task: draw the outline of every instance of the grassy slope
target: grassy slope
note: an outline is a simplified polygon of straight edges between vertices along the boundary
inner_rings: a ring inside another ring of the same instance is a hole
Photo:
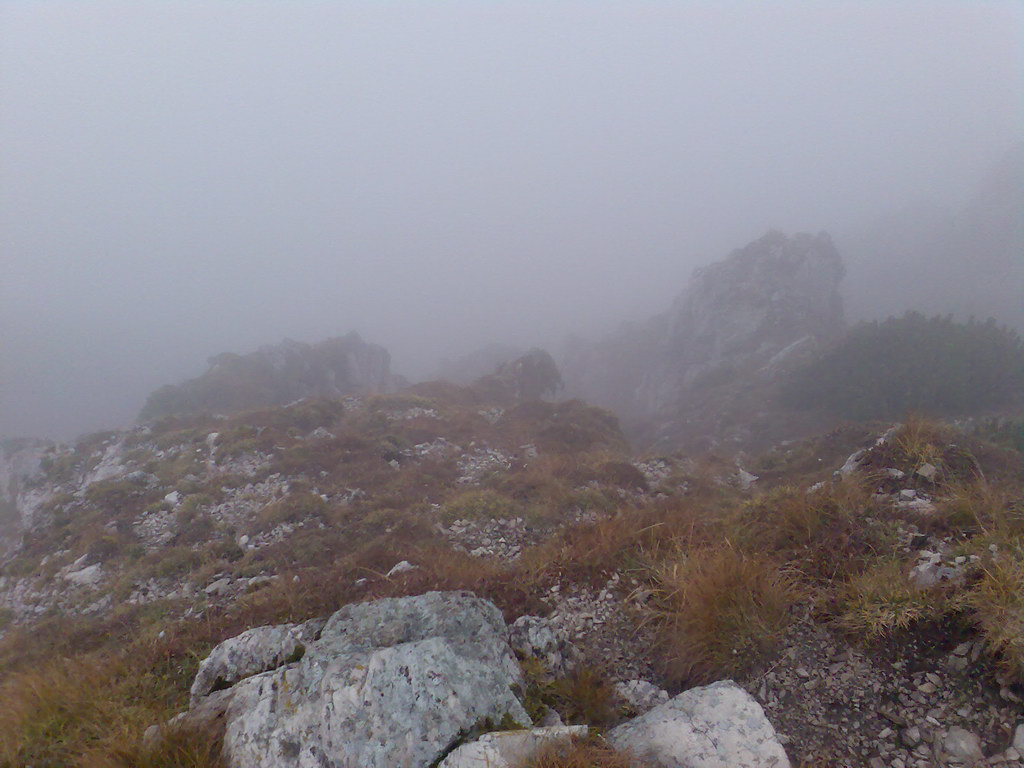
[[[770,661],[785,627],[799,608],[865,642],[929,630],[951,620],[981,634],[1007,671],[1024,679],[1024,522],[1019,454],[985,445],[970,446],[941,427],[912,420],[886,445],[872,449],[859,475],[832,482],[833,461],[815,468],[798,446],[768,456],[770,487],[749,494],[720,481],[733,470],[725,462],[669,459],[660,479],[649,479],[635,467],[612,418],[580,403],[508,405],[502,416],[474,390],[435,386],[360,403],[310,402],[219,420],[168,421],[127,438],[134,466],[157,479],[143,484],[116,479],[95,484],[78,497],[58,496],[51,505],[52,522],[29,535],[23,551],[3,565],[4,575],[54,581],[59,568],[84,555],[103,564],[111,608],[87,615],[61,610],[7,629],[0,643],[0,766],[216,766],[216,734],[176,734],[148,748],[141,745],[142,731],[182,709],[198,662],[212,645],[250,626],[322,616],[351,601],[441,589],[471,589],[495,601],[508,618],[549,610],[541,599],[554,584],[604,584],[613,573],[628,574],[648,597],[633,619],[655,630],[657,663],[675,689],[738,673]],[[521,516],[543,536],[513,562],[453,552],[437,524],[490,516]],[[917,591],[903,577],[914,563],[904,541],[908,530],[942,534],[971,560],[960,586]],[[223,574],[278,577],[227,601],[198,596],[130,605],[123,599],[146,580],[203,585]],[[533,691],[571,720],[614,721],[601,679],[575,679]],[[889,467],[912,474],[927,460],[940,468],[939,483],[918,483],[938,501],[933,515],[898,509],[874,495]],[[224,524],[211,513],[230,487],[280,475],[289,489],[240,523]],[[147,551],[131,523],[147,510],[174,513],[176,533],[160,550]],[[52,461],[51,472],[69,479],[95,461],[106,435]],[[615,758],[592,744],[569,756],[545,758],[544,767],[615,763]],[[248,455],[265,460],[254,478],[209,473],[210,460],[225,466]],[[294,526],[284,540],[249,551],[237,545],[239,535],[262,536],[285,525]],[[461,449],[425,454],[416,448],[443,438]],[[393,578],[383,575],[400,559],[416,562],[420,568]],[[486,457],[485,446],[502,458],[467,467],[464,456]],[[173,488],[185,497],[174,511],[162,499]],[[219,432],[212,458],[207,436]],[[319,426],[331,435],[307,439]]]

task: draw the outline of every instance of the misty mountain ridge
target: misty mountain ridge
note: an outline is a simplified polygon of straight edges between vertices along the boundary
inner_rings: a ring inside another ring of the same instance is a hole
[[[778,406],[766,388],[780,367],[805,358],[845,331],[845,324],[839,287],[844,271],[843,262],[827,234],[796,234],[790,237],[774,230],[717,263],[696,271],[690,284],[668,311],[595,343],[578,342],[566,352],[563,364],[568,391],[613,410],[622,418],[627,430],[644,444],[661,442],[666,447],[679,447],[696,438],[704,442],[704,449],[717,445],[731,428],[744,429],[747,438],[759,430],[758,415]],[[755,389],[746,419],[730,411],[738,405],[739,392],[724,393],[738,381],[745,394]],[[760,435],[761,440],[781,439],[777,431]]]
[[[769,232],[722,260],[696,270],[688,286],[667,309],[643,322],[623,324],[616,332],[600,340],[572,339],[560,352],[558,365],[565,393],[612,410],[621,420],[628,435],[640,445],[732,452],[808,435],[828,427],[828,414],[788,408],[780,389],[794,370],[819,355],[846,332],[843,280],[848,268],[828,234]],[[311,346],[289,341],[246,355],[225,354],[212,358],[210,370],[194,380],[164,387],[149,396],[141,419],[204,412],[236,413],[251,408],[279,405],[306,397],[327,397],[395,391],[404,381],[390,371],[390,357],[384,349],[351,335]],[[984,250],[986,262],[997,273],[1007,271],[1006,241],[1022,234],[1007,225],[1013,208],[1006,196],[1023,182],[1020,163],[1007,163],[995,174],[964,221],[987,222],[985,231],[1007,235],[994,238],[1000,247]],[[495,343],[460,359],[443,362],[438,372],[454,384],[469,384],[524,353],[519,348]],[[918,228],[906,231],[908,242],[951,248],[941,234],[943,218],[934,215]],[[997,281],[1005,293],[1013,293],[1013,279],[1001,280],[981,269],[982,278]]]
[[[223,353],[209,359],[209,370],[200,376],[177,385],[167,385],[155,391],[148,397],[139,417],[143,421],[169,416],[177,416],[202,412],[229,413],[282,404],[308,397],[330,398],[351,395],[390,392],[402,385],[405,380],[390,371],[390,354],[380,346],[363,342],[359,335],[354,332],[342,337],[333,338],[311,345],[287,339],[279,345],[267,345],[250,354]]]

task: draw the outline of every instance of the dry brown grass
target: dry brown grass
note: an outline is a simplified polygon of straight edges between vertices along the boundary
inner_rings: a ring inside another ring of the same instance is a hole
[[[968,599],[973,618],[985,639],[990,651],[997,655],[1005,669],[1019,682],[1024,682],[1024,556],[1024,552],[1019,549],[1015,552],[1004,551],[1000,557],[984,570],[983,577],[971,592]]]
[[[684,548],[713,542],[720,539],[717,520],[697,501],[668,499],[656,503],[638,507],[627,506],[615,514],[592,523],[582,523],[568,527],[534,550],[523,554],[524,567],[534,574],[536,580],[542,582],[568,581],[600,584],[615,570],[645,571],[651,564]]]
[[[524,768],[644,768],[643,764],[625,754],[618,752],[598,738],[594,737],[586,740],[576,741],[567,746],[554,745],[542,751],[540,755],[529,761]]]
[[[874,558],[891,552],[895,544],[891,527],[878,520],[880,511],[871,500],[870,486],[856,479],[844,479],[812,492],[788,486],[770,490],[741,507],[735,516],[728,516],[724,534],[749,551],[767,553],[787,563],[789,568],[811,584],[820,587],[859,572]]]
[[[794,580],[773,562],[759,556],[746,554],[726,543],[716,547],[705,547],[679,553],[677,559],[665,561],[655,567],[652,574],[656,588],[653,613],[660,649],[666,661],[667,672],[674,683],[693,685],[736,674],[755,665],[773,648],[791,619],[791,609],[801,596]]]
[[[838,625],[847,631],[872,640],[892,637],[912,629],[925,626],[935,626],[964,607],[964,593],[949,585],[921,589],[908,580],[908,565],[893,557],[878,559],[868,568],[840,587]]]
[[[165,676],[160,666],[143,666],[148,659],[104,653],[67,658],[57,657],[9,676],[0,687],[4,707],[0,708],[0,767],[9,768],[28,766],[72,766],[86,768],[221,768],[218,738],[211,734],[176,732],[143,747],[140,737],[145,728],[172,715],[180,705],[176,693],[181,681]]]

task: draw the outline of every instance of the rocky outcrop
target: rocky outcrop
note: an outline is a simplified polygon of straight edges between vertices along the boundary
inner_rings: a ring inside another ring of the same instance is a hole
[[[652,768],[788,768],[790,764],[785,752],[760,705],[741,688],[731,681],[721,681],[710,685],[689,690],[642,715],[613,729],[607,737],[618,750],[627,751]]]
[[[509,631],[495,605],[465,592],[431,592],[419,596],[383,599],[344,607],[327,619],[292,625],[257,627],[219,644],[202,663],[192,688],[191,708],[170,723],[196,727],[221,724],[224,729],[224,757],[232,768],[382,768],[399,765],[409,768],[495,766],[515,767],[546,749],[586,735],[588,728],[557,725],[535,729],[517,696],[524,680],[509,643]],[[788,768],[786,756],[758,703],[729,680],[663,700],[667,695],[648,685],[649,712],[610,731],[609,742],[653,766]],[[568,657],[564,643],[535,617],[525,617],[512,633],[523,655]],[[515,729],[494,731],[499,725]]]
[[[563,365],[567,391],[615,411],[635,438],[644,443],[662,442],[671,447],[686,445],[693,436],[710,436],[719,443],[737,437],[734,427],[756,419],[751,410],[765,405],[765,393],[780,372],[844,331],[843,307],[838,288],[844,273],[843,262],[827,233],[787,235],[773,230],[718,263],[696,271],[687,290],[674,303],[670,310],[641,325],[630,326],[596,344],[578,342],[567,351]]]
[[[191,702],[197,705],[202,698],[215,691],[230,687],[248,677],[277,668],[289,662],[298,660],[305,654],[305,645],[316,639],[325,624],[321,619],[297,625],[292,624],[256,627],[219,644],[201,664],[190,690]]]
[[[179,384],[162,387],[150,395],[140,415],[142,421],[168,416],[202,412],[227,413],[284,404],[307,397],[335,397],[393,391],[402,381],[390,371],[390,356],[384,348],[364,342],[356,333],[334,338],[312,345],[288,340],[277,346],[266,346],[248,355],[225,353],[209,359],[210,367],[202,376]]]
[[[563,380],[557,364],[548,352],[535,348],[518,358],[499,365],[494,373],[475,382],[474,388],[483,393],[490,399],[501,401],[533,401],[557,394],[563,387]]]
[[[219,687],[230,684],[231,679],[276,663],[277,667],[246,677],[232,685],[225,712],[224,752],[229,765],[239,768],[278,768],[314,766],[321,768],[388,768],[399,765],[420,768],[435,764],[458,742],[489,723],[511,722],[529,726],[531,722],[514,691],[522,685],[521,673],[507,641],[507,628],[495,605],[466,593],[435,593],[349,605],[332,615],[298,660],[293,659],[302,630],[292,627],[259,628],[227,641],[212,652],[197,676],[192,709],[204,713],[204,694],[215,677]]]
[[[0,554],[15,542],[23,529],[31,523],[32,512],[41,500],[31,487],[31,480],[40,473],[44,456],[53,446],[48,441],[24,438],[0,441]]]

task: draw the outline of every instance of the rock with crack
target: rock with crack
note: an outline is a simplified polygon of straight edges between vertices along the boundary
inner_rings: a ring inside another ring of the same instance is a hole
[[[280,666],[243,679],[233,686],[225,716],[224,755],[230,768],[425,768],[435,764],[459,741],[488,723],[513,722],[525,727],[532,724],[515,692],[524,681],[507,640],[508,631],[497,607],[466,592],[433,592],[413,597],[384,599],[345,607],[331,616],[297,662],[285,657]],[[202,704],[201,695],[193,708]]]
[[[733,682],[726,680],[686,691],[644,714],[611,730],[607,738],[617,749],[629,752],[645,765],[655,768],[789,768],[789,760],[762,708],[751,696]]]
[[[219,644],[200,665],[190,690],[191,706],[197,706],[202,698],[213,692],[227,688],[248,677],[277,668],[288,662],[296,661],[304,654],[305,646],[316,638],[324,624],[324,620],[313,620],[299,625],[289,624],[257,627],[244,632]]]
[[[446,757],[437,768],[519,768],[548,748],[569,744],[573,738],[588,736],[587,726],[559,726],[553,727],[493,732],[485,734],[475,741],[461,746]]]

